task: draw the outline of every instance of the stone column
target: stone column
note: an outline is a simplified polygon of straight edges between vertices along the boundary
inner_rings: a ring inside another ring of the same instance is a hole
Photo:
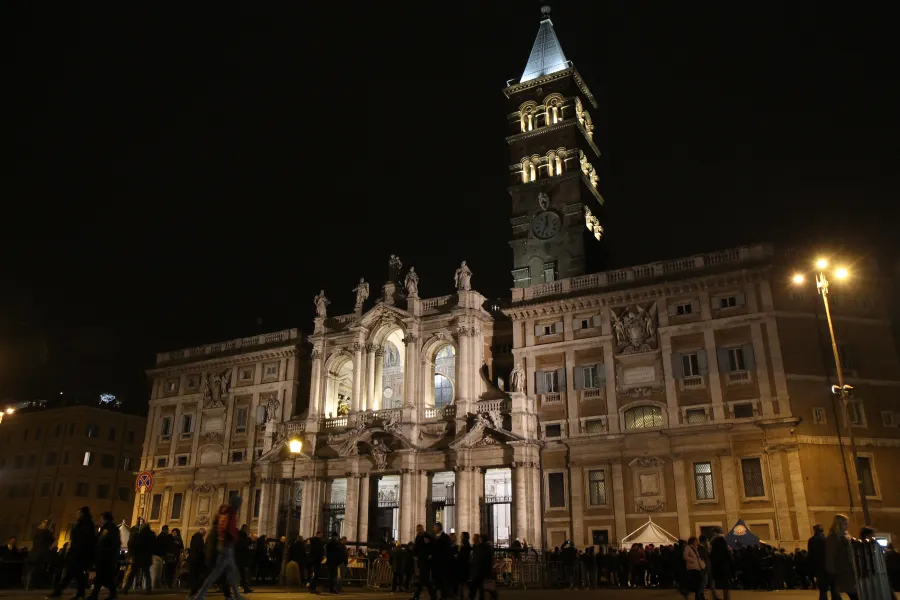
[[[468,328],[461,324],[457,326],[457,340],[459,348],[458,363],[458,374],[459,380],[457,384],[459,392],[456,402],[458,406],[458,412],[465,414],[470,411],[469,405],[471,398],[469,394],[470,364],[470,359],[471,350],[469,342],[469,333]]]
[[[768,453],[768,466],[771,478],[773,502],[775,509],[779,542],[792,541],[796,539],[794,535],[790,515],[790,508],[786,492],[783,468],[783,451],[778,450]]]
[[[713,415],[714,421],[724,421],[725,415],[720,370],[718,363],[717,349],[715,341],[715,331],[707,328],[704,332],[704,342],[707,359],[708,369],[708,384],[712,401]],[[708,296],[707,298],[707,308],[708,306]]]
[[[363,542],[368,542],[369,536],[369,517],[370,487],[371,481],[368,473],[359,474],[359,496],[358,519],[358,541]]]
[[[316,505],[317,501],[315,490],[315,482],[313,478],[307,477],[301,477],[304,481],[304,485],[301,492],[301,508],[299,532],[305,539],[315,534],[313,519],[313,514],[318,510]],[[264,486],[263,497],[267,494]],[[260,526],[260,534],[263,532],[262,526]]]
[[[363,363],[362,354],[364,346],[359,340],[352,345],[353,353],[353,371],[352,394],[352,399],[351,410],[356,412],[365,407],[362,396],[363,368]]]
[[[375,381],[376,357],[375,353],[378,347],[370,344],[366,346],[367,356],[367,370],[368,372],[366,380],[366,406],[367,410],[375,410]]]
[[[384,408],[382,395],[383,389],[383,376],[384,348],[380,347],[376,349],[375,354],[374,405],[374,410],[379,410]]]
[[[564,391],[566,395],[566,411],[568,427],[568,433],[570,437],[576,436],[581,434],[581,429],[579,417],[579,394],[575,387],[575,379],[573,369],[575,362],[575,352],[574,348],[566,348],[564,355],[564,367],[566,374],[566,389]],[[564,322],[567,324],[564,327],[566,334],[571,327],[571,319],[566,318]]]
[[[754,323],[750,325],[751,333],[751,338],[753,346],[754,360],[756,367],[755,377],[756,376],[759,389],[760,404],[761,411],[763,416],[769,418],[774,416],[774,411],[771,393],[771,389],[766,358],[766,352],[761,329],[760,323]]]
[[[664,374],[667,408],[668,422],[670,427],[677,426],[680,422],[680,412],[678,404],[678,398],[676,380],[672,368],[672,359],[671,336],[669,332],[660,332],[660,343],[662,366]]]
[[[355,470],[346,473],[347,487],[345,502],[344,529],[343,534],[351,541],[358,541],[359,497],[359,485],[360,477],[356,470],[359,467],[355,464],[350,467]],[[357,458],[354,462],[358,462]]]
[[[480,375],[481,367],[483,363],[483,334],[481,328],[473,325],[469,331],[470,368],[469,377],[469,398],[472,403],[477,402],[483,393],[483,381]]]
[[[321,343],[317,341],[311,355],[310,401],[308,411],[308,418],[316,420],[319,416],[323,407],[321,402],[323,381],[322,380],[323,361]]]
[[[572,533],[572,538],[575,544],[579,547],[584,547],[586,543],[583,520],[584,512],[584,500],[583,467],[579,464],[570,460],[569,473],[570,499],[570,506]]]
[[[672,462],[675,491],[676,508],[678,523],[679,537],[686,540],[691,536],[690,522],[689,517],[689,500],[687,490],[685,475],[685,461],[678,455],[674,455]]]
[[[415,333],[408,331],[403,340],[405,347],[404,378],[404,407],[412,407],[416,406],[416,399],[418,394],[417,385],[417,374],[420,367],[419,360],[418,339]]]
[[[740,498],[736,476],[734,457],[731,455],[720,456],[719,462],[721,473],[723,495],[726,517],[725,530],[728,531],[737,521],[739,517],[739,506]]]
[[[539,462],[532,461],[532,468],[528,468],[528,475],[531,481],[531,504],[530,513],[533,533],[529,539],[537,548],[543,548],[543,532],[544,516],[541,512],[541,470],[538,468]],[[537,451],[533,454],[537,455]],[[535,456],[532,458],[539,458]]]
[[[471,492],[470,510],[471,508],[470,523],[475,533],[481,531],[481,510],[484,493],[484,471],[479,467],[469,467],[471,472],[470,486]]]
[[[528,483],[528,473],[525,461],[517,462],[513,466],[513,473],[515,494],[513,500],[515,507],[515,536],[520,539],[527,540],[532,538],[531,533],[528,528],[529,522],[528,516],[529,510],[533,510],[533,506],[529,502],[529,495],[527,489]]]
[[[457,495],[456,500],[458,530],[460,533],[467,531],[472,534],[470,517],[471,513],[471,492],[470,477],[471,473],[462,461],[455,467],[456,479],[456,491]]]
[[[795,447],[786,451],[788,470],[790,479],[793,498],[798,532],[798,540],[805,540],[811,535],[809,511],[805,492],[805,488],[799,455],[799,449]]]
[[[263,535],[267,532],[268,524],[268,515],[266,509],[266,505],[270,500],[272,492],[271,485],[272,485],[267,477],[260,477],[260,487],[261,491],[260,496],[260,511],[257,524],[257,532],[259,535]]]
[[[620,460],[616,460],[612,465],[613,503],[614,501],[615,527],[615,539],[616,543],[620,542],[629,532],[627,529],[623,471],[623,466]]]
[[[265,507],[261,507],[261,510],[268,510],[267,521],[269,524],[269,531],[266,535],[273,535],[277,533],[278,517],[279,511],[284,498],[284,486],[280,478],[275,481],[271,500],[269,505]],[[282,475],[279,471],[278,476]]]
[[[414,496],[414,469],[410,468],[403,468],[401,471],[401,484],[399,526],[399,538],[402,540],[411,540],[415,538],[415,532],[413,520],[415,511]]]
[[[193,528],[193,493],[194,485],[190,483],[186,488],[184,493],[182,509],[182,525],[183,537],[190,538],[189,528]]]
[[[420,469],[417,472],[416,482],[417,484],[417,492],[415,524],[420,524],[426,525],[427,515],[427,506],[430,496],[431,475],[428,471]]]

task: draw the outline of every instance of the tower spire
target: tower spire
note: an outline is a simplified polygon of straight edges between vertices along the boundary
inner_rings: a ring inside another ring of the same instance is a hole
[[[553,27],[550,17],[551,8],[544,4],[541,8],[541,20],[539,30],[530,54],[527,64],[520,80],[521,83],[552,73],[566,69],[569,65]]]

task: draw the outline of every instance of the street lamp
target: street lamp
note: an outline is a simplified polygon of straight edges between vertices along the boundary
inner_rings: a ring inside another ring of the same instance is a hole
[[[9,407],[4,410],[0,412],[0,423],[2,423],[3,417],[6,415],[10,415],[14,413],[15,409],[11,407]]]
[[[291,482],[289,488],[290,497],[286,531],[286,541],[283,553],[280,577],[283,586],[286,581],[286,577],[285,568],[292,541],[292,525],[295,508],[294,509],[295,499],[294,487],[297,458],[302,454],[302,440],[293,437],[288,443],[289,451],[293,459]]]
[[[852,387],[844,383],[843,370],[839,351],[835,336],[828,298],[829,283],[825,271],[829,265],[828,260],[821,258],[814,263],[817,269],[815,277],[818,293],[822,296],[831,342],[838,382],[838,386],[832,386],[832,392],[839,394],[841,401],[842,415],[845,426],[849,434],[850,448],[854,471],[856,476],[865,525],[870,524],[868,503],[862,481],[858,472],[858,458],[854,433],[849,417],[848,403]],[[844,281],[849,275],[848,269],[839,266],[834,272],[834,277]],[[804,274],[797,274],[793,275],[793,283],[802,284],[805,280]]]

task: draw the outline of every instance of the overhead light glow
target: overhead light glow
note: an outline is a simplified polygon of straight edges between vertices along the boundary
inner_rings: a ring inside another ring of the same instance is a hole
[[[299,454],[302,449],[302,441],[298,439],[293,439],[289,441],[289,449],[292,454]]]
[[[835,276],[839,279],[844,279],[848,276],[848,272],[846,268],[838,268],[835,272]]]
[[[805,278],[803,274],[799,274],[799,273],[794,275],[792,279],[794,284],[802,284],[805,280]]]
[[[828,262],[825,258],[821,258],[817,260],[816,265],[817,268],[822,269],[826,268],[828,266]]]

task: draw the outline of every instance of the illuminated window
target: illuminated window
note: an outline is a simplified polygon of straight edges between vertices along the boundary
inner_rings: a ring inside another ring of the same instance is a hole
[[[741,462],[742,475],[745,497],[752,498],[765,496],[765,491],[760,458],[743,458]]]
[[[715,499],[715,495],[713,482],[712,467],[711,462],[699,462],[694,464],[695,493],[698,500],[710,500]]]
[[[93,462],[93,456],[92,452],[88,451],[84,453],[83,460],[83,466],[92,466]]]
[[[663,426],[662,408],[652,405],[640,406],[625,411],[625,429],[635,429],[661,427]]]
[[[449,405],[452,401],[453,397],[453,387],[451,381],[445,376],[437,373],[434,377],[434,405],[437,407],[441,407]]]
[[[700,376],[699,358],[697,353],[681,354],[683,373],[684,377]]]
[[[589,495],[589,503],[593,506],[604,505],[607,503],[606,496],[606,492],[605,471],[601,470],[591,470],[588,475]]]

